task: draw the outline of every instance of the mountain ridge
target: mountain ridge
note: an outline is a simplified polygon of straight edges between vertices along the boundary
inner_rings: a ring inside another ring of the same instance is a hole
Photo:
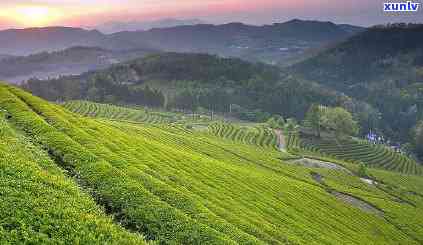
[[[102,33],[109,34],[125,31],[138,31],[145,30],[143,31],[149,30],[155,28],[165,28],[178,26],[202,24],[206,22],[199,19],[184,19],[164,18],[166,19],[161,19],[153,21],[139,21],[121,22],[117,21],[113,22],[108,22],[90,29],[95,29],[101,31]]]
[[[295,20],[271,25],[256,26],[239,23],[231,23],[219,25],[205,24],[180,26],[165,28],[157,28],[146,31],[125,31],[107,35],[95,30],[85,30],[80,28],[62,27],[33,28],[25,29],[13,29],[0,31],[0,41],[5,44],[0,47],[0,53],[20,56],[43,51],[55,51],[75,46],[93,46],[114,50],[143,49],[154,49],[175,52],[203,52],[230,57],[236,57],[255,62],[259,61],[268,63],[283,64],[291,59],[302,55],[309,49],[315,49],[344,39],[363,29],[346,30],[346,26],[339,26],[333,23],[327,22]]]

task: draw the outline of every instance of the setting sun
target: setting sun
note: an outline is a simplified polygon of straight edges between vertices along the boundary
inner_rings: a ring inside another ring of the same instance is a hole
[[[48,7],[40,6],[20,6],[13,9],[0,13],[0,16],[6,17],[15,21],[25,26],[31,27],[44,26],[51,24],[59,18],[61,17],[60,13],[56,10]]]
[[[38,7],[26,7],[28,8],[23,8],[18,10],[18,12],[22,14],[22,17],[24,17],[26,21],[32,23],[32,25],[41,25],[47,23],[49,20],[49,12],[48,8]]]

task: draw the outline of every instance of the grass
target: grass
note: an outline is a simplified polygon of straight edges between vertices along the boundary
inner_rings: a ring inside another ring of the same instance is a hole
[[[85,197],[87,205],[71,209],[79,217],[78,213],[93,212],[89,219],[76,219],[73,223],[59,215],[50,217],[48,210],[39,210],[37,214],[20,221],[21,225],[29,230],[36,230],[40,221],[45,217],[45,228],[54,230],[57,225],[71,231],[59,233],[82,239],[87,235],[87,240],[79,243],[142,243],[144,239],[166,244],[421,244],[423,235],[423,202],[422,181],[420,177],[401,175],[397,173],[369,170],[384,185],[379,187],[366,185],[357,177],[346,173],[322,169],[313,169],[285,164],[281,159],[285,154],[271,148],[250,145],[177,126],[157,124],[143,124],[110,120],[105,118],[86,118],[70,113],[60,106],[48,103],[16,88],[0,84],[0,109],[4,110],[3,121],[6,126],[22,134],[26,142],[30,142],[49,164],[49,171],[41,173],[47,178],[60,174],[76,192]],[[384,217],[373,215],[340,201],[327,192],[326,187],[312,180],[310,172],[320,172],[329,187],[359,197],[384,211]],[[21,196],[22,205],[51,202],[51,195],[34,192],[29,186],[27,191],[36,194],[25,196],[27,188],[14,190]],[[4,158],[6,151],[0,148],[0,162],[12,167],[7,176],[20,175],[19,167],[21,162],[15,157]],[[74,205],[73,198],[81,199],[70,192],[62,196],[64,204]],[[1,232],[14,223],[3,217],[0,226]],[[34,236],[26,234],[16,234],[16,239],[28,242]],[[57,236],[58,243],[78,243],[64,236]],[[27,176],[16,178],[17,185],[33,176],[34,172],[28,172]],[[20,144],[9,150],[10,154],[23,155],[13,148],[25,149]],[[4,191],[3,197],[13,203],[13,194]],[[84,222],[88,222],[86,233],[75,234],[84,230]],[[109,231],[100,227],[101,221],[107,224]],[[27,208],[27,217],[37,212]],[[61,188],[48,186],[53,193]],[[41,159],[34,159],[33,164],[42,164]],[[11,146],[9,138],[4,145]],[[58,185],[53,178],[51,186]],[[0,243],[8,241],[1,236]],[[398,202],[398,197],[407,202]]]

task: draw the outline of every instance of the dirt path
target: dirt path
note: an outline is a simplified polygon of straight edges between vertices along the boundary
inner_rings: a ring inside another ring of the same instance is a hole
[[[321,168],[325,168],[339,170],[345,171],[349,173],[349,174],[353,174],[350,171],[343,167],[337,164],[318,160],[307,158],[303,158],[293,161],[288,161],[287,163],[291,164],[300,165],[307,167]],[[284,135],[282,130],[279,129],[275,129],[274,131],[277,137],[278,141],[278,147],[280,151],[285,152],[287,151],[286,146],[286,139]]]
[[[286,152],[286,142],[284,134],[283,136],[283,131],[279,129],[275,129],[274,131],[278,139],[278,147],[280,151],[285,152]]]
[[[299,165],[301,166],[315,168],[323,168],[335,170],[338,170],[346,172],[349,174],[353,174],[351,171],[340,165],[330,162],[324,161],[308,158],[304,158],[300,159],[289,162],[291,164]]]
[[[365,212],[374,214],[380,217],[383,217],[384,213],[383,211],[370,203],[364,200],[346,193],[339,192],[331,188],[325,183],[324,178],[324,177],[319,174],[315,172],[311,172],[311,177],[318,183],[324,186],[325,190],[330,194],[339,200],[353,206],[358,208]]]
[[[331,194],[339,200],[356,207],[360,209],[365,212],[374,214],[380,217],[383,217],[384,213],[383,211],[369,203],[356,197],[352,196],[351,195],[335,191],[330,191],[329,193]]]

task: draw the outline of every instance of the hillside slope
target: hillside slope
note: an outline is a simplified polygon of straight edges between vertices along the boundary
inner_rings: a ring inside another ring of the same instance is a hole
[[[191,110],[195,110],[200,107],[228,114],[231,104],[239,109],[233,111],[243,117],[253,114],[253,118],[244,119],[259,120],[268,113],[300,118],[305,114],[311,103],[318,103],[328,105],[337,105],[348,99],[341,94],[314,83],[295,78],[281,71],[276,67],[259,63],[250,63],[239,59],[225,58],[204,54],[163,53],[115,65],[103,71],[85,73],[79,76],[69,76],[43,81],[31,80],[22,86],[34,94],[53,101],[86,100],[105,103],[136,104]]]
[[[4,111],[5,104],[5,88],[1,85],[0,91],[1,97],[0,108],[0,195],[3,199],[0,203],[0,244],[20,244],[24,243],[43,244],[59,244],[64,242],[74,244],[145,244],[143,237],[129,233],[113,222],[103,209],[98,206],[86,190],[82,190],[76,181],[70,177],[66,171],[52,159],[46,151],[33,138],[29,137],[12,123],[5,119],[11,115]]]
[[[157,51],[145,50],[114,51],[93,47],[73,47],[64,50],[53,52],[45,52],[33,54],[26,56],[20,56],[0,58],[0,79],[13,83],[19,83],[32,78],[45,79],[68,75],[76,75],[93,70],[98,70],[107,68],[114,64],[142,57]]]
[[[294,66],[295,70],[314,80],[327,83],[341,89],[350,88],[354,88],[357,86],[364,86],[368,83],[374,82],[383,81],[389,76],[394,80],[401,78],[406,79],[416,78],[415,69],[423,66],[423,47],[421,44],[423,41],[423,25],[397,25],[374,27],[369,29],[354,36],[331,49],[324,51],[319,55]],[[403,81],[409,83],[417,81]]]
[[[212,120],[209,117],[206,119],[198,115],[193,118],[190,116],[169,112],[161,112],[138,107],[135,109],[112,105],[89,102],[90,101],[71,101],[62,105],[67,109],[80,115],[91,117],[98,118],[129,122],[142,122],[162,125],[171,124],[195,129],[196,124],[202,131],[219,137],[241,143],[263,147],[270,147],[274,149],[278,149],[278,140],[277,135],[274,131],[270,129],[266,123],[259,124],[255,123],[228,123],[222,122],[222,119]],[[365,164],[370,167],[388,170],[413,175],[423,175],[423,167],[414,160],[403,153],[400,153],[384,145],[375,145],[367,141],[352,137],[340,139],[336,139],[332,137],[324,138],[318,138],[305,134],[293,133],[287,135],[288,147],[293,153],[304,150],[307,152],[323,156],[330,156],[357,164]]]
[[[139,124],[84,118],[71,113],[57,105],[51,104],[13,87],[0,84],[0,106],[3,124],[20,131],[32,143],[37,146],[55,169],[60,168],[66,170],[63,174],[78,180],[70,185],[85,191],[114,218],[115,225],[145,235],[147,239],[167,244],[175,243],[192,244],[282,244],[289,243],[312,244],[419,244],[423,242],[423,227],[421,223],[423,212],[422,178],[379,171],[372,172],[381,184],[377,186],[369,185],[347,172],[323,169],[305,168],[287,164],[280,160],[281,152],[227,141],[200,133],[176,127]],[[9,219],[1,219],[0,231],[12,232],[17,240],[29,242],[30,237],[15,232],[20,229]],[[1,168],[17,168],[20,162],[14,157],[5,158],[8,145],[3,143],[0,149]],[[46,211],[34,209],[32,219],[19,223],[31,230],[35,230]],[[363,203],[370,209],[354,206],[341,197],[346,196]],[[24,205],[37,200],[30,196],[20,200]],[[124,237],[125,232],[110,239],[116,243]],[[100,237],[101,228],[90,226],[93,231]],[[14,197],[13,193],[7,192],[2,195],[8,199]],[[12,176],[19,171],[11,169],[5,177]],[[27,178],[16,182],[21,184],[35,180]],[[46,224],[43,229],[53,229],[51,224]],[[25,148],[18,145],[12,153]],[[31,162],[42,164],[41,160],[35,159]],[[25,190],[16,189],[18,196]],[[51,198],[37,196],[43,201]],[[313,177],[320,175],[319,182]],[[43,172],[48,176],[53,172]],[[9,183],[1,181],[2,186]],[[2,130],[1,135],[8,133]]]
[[[277,139],[274,133],[264,125],[249,127],[239,127],[235,125],[227,123],[223,123],[216,120],[211,120],[210,117],[204,118],[204,115],[197,115],[193,118],[182,114],[171,113],[169,112],[165,113],[157,112],[139,108],[135,109],[106,104],[95,103],[87,101],[69,101],[62,105],[70,111],[84,116],[114,120],[134,122],[142,122],[156,124],[168,124],[172,123],[191,128],[197,126],[205,131],[210,133],[216,136],[262,147],[270,147],[277,148]]]
[[[406,174],[419,175],[423,175],[423,167],[414,160],[403,154],[396,152],[392,149],[384,145],[375,145],[364,140],[361,140],[350,138],[340,140],[328,139],[320,139],[313,137],[302,135],[291,134],[289,138],[288,143],[288,147],[293,151],[305,151],[313,154],[324,155],[346,160],[358,164],[366,164],[366,166],[400,172]]]
[[[381,113],[380,127],[388,136],[397,140],[410,141],[409,137],[410,129],[415,125],[417,120],[423,120],[422,92],[423,84],[423,25],[414,25],[394,24],[389,26],[373,27],[322,53],[301,63],[294,65],[291,70],[297,74],[335,89],[359,100],[365,101],[378,109]]]

